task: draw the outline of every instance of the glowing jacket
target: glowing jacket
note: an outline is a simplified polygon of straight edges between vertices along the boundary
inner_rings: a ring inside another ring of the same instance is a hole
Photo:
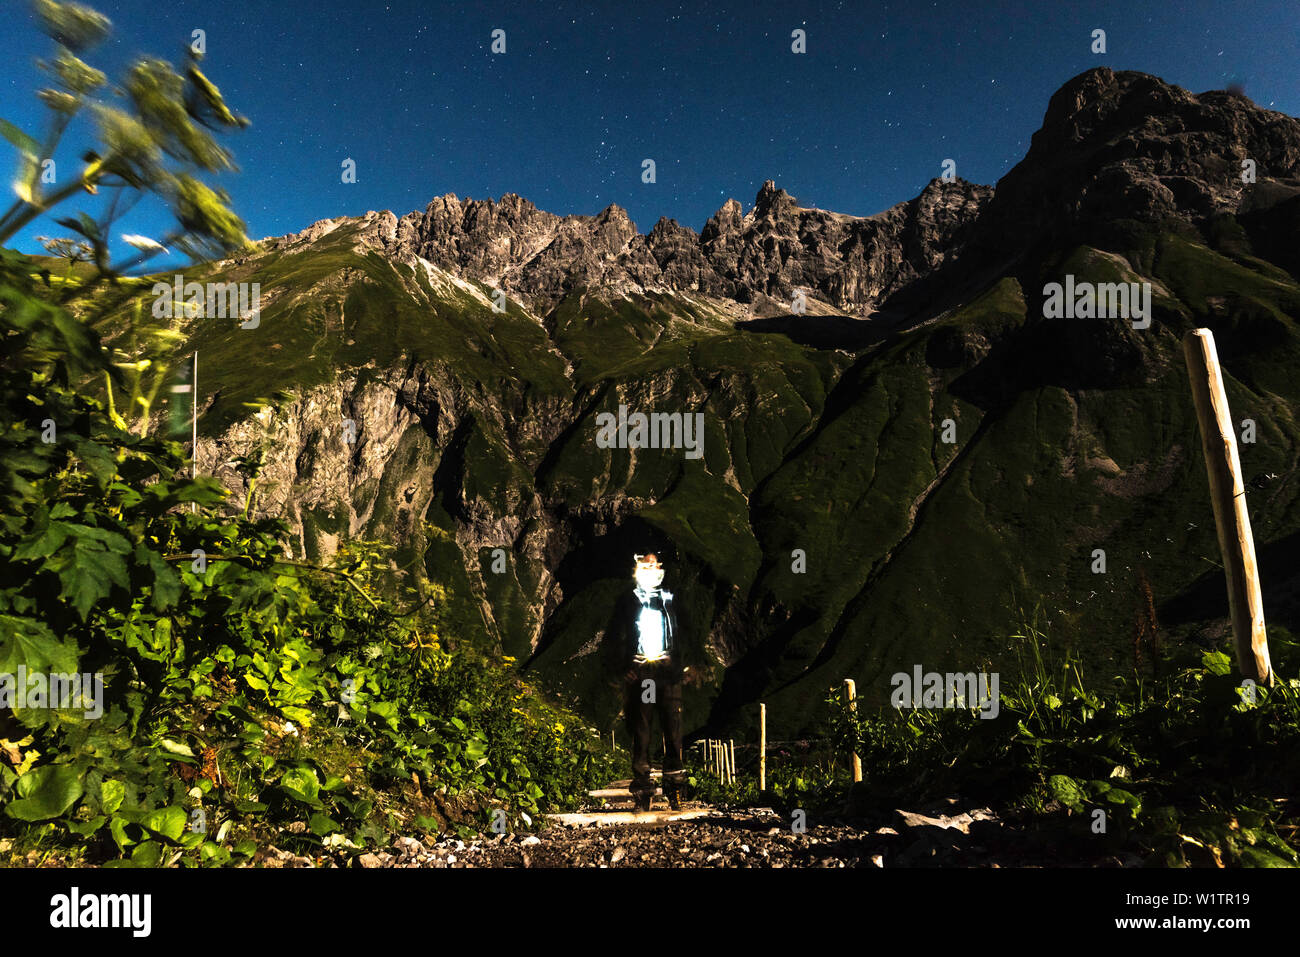
[[[678,627],[673,602],[673,595],[661,588],[649,593],[634,588],[621,597],[609,630],[617,667],[624,668],[645,661],[672,661],[676,658]]]

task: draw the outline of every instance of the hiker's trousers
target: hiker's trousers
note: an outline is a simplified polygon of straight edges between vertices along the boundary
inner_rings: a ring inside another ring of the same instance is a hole
[[[652,715],[657,711],[665,745],[663,786],[666,795],[679,788],[684,778],[682,736],[682,669],[669,659],[661,662],[634,663],[624,677],[624,713],[627,731],[633,742],[632,761],[633,780],[630,789],[635,795],[653,792],[655,786],[652,780],[650,763]]]

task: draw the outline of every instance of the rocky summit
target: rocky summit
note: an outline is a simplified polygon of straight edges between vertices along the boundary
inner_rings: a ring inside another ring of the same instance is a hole
[[[398,262],[427,262],[459,278],[488,285],[544,314],[577,288],[598,288],[617,293],[685,292],[732,301],[773,315],[788,311],[796,289],[817,302],[816,311],[869,316],[882,301],[960,254],[971,225],[993,192],[987,187],[935,180],[917,198],[872,217],[856,217],[803,207],[772,181],[764,182],[748,214],[737,200],[728,200],[698,233],[665,217],[643,235],[620,206],[611,205],[596,216],[556,216],[511,193],[497,200],[462,200],[450,193],[433,200],[424,211],[397,218],[390,212],[369,213],[360,220],[325,220],[296,235],[266,241],[266,249],[298,251],[346,223],[361,224],[360,244]]]
[[[687,727],[742,730],[765,700],[771,735],[806,727],[829,688],[852,676],[863,698],[884,703],[896,672],[1011,672],[1019,668],[1021,621],[1036,618],[1106,675],[1131,666],[1134,615],[1151,603],[1164,641],[1212,643],[1224,633],[1227,608],[1197,427],[1179,342],[1193,326],[1215,331],[1234,419],[1255,424],[1241,451],[1272,629],[1298,628],[1300,408],[1300,122],[1228,91],[1193,94],[1145,74],[1093,69],[1069,81],[1052,97],[1026,156],[993,187],[934,179],[918,196],[869,217],[818,210],[766,181],[749,207],[730,199],[697,231],[665,218],[644,234],[617,205],[590,216],[556,216],[511,193],[495,200],[444,195],[400,218],[389,211],[323,221],[193,276],[261,283],[261,323],[253,330],[227,320],[178,320],[183,354],[200,351],[199,470],[221,478],[242,510],[251,485],[236,459],[263,454],[254,512],[286,518],[304,555],[329,554],[348,536],[384,540],[447,587],[458,634],[512,657],[608,727],[620,704],[601,671],[600,639],[635,552],[649,539],[666,552],[689,671]],[[702,452],[597,441],[599,418],[624,408],[650,416],[703,416]],[[1088,309],[1047,313],[1045,289],[1138,288],[1150,297],[1150,325]]]

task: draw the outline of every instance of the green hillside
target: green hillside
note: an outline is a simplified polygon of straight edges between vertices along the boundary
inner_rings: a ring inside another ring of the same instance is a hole
[[[853,676],[865,698],[884,702],[891,674],[919,663],[934,670],[1013,670],[1008,638],[1019,616],[1039,604],[1053,631],[1105,674],[1130,667],[1140,575],[1170,612],[1168,641],[1202,640],[1221,612],[1189,614],[1185,592],[1217,565],[1217,548],[1179,337],[1193,325],[1215,330],[1235,417],[1257,422],[1257,442],[1240,446],[1247,476],[1289,476],[1296,466],[1300,287],[1292,275],[1255,254],[1246,231],[1228,217],[1205,231],[1133,227],[1108,248],[1045,249],[949,311],[853,355],[737,328],[721,303],[666,294],[620,297],[580,288],[540,316],[518,301],[494,313],[490,289],[358,248],[358,227],[345,226],[293,251],[265,251],[190,278],[260,283],[266,306],[254,331],[229,320],[182,320],[178,356],[199,349],[205,409],[199,432],[230,445],[228,430],[279,390],[314,399],[268,419],[268,461],[276,457],[292,418],[298,447],[290,489],[265,476],[262,502],[320,499],[297,512],[303,550],[315,554],[352,534],[395,542],[400,564],[421,560],[454,588],[457,624],[485,647],[510,655],[607,726],[619,708],[592,653],[641,532],[654,530],[672,544],[693,684],[688,693],[688,724],[741,722],[762,695],[779,732],[798,730],[829,685]],[[1143,331],[1120,319],[1042,319],[1042,286],[1068,273],[1079,282],[1151,281],[1154,322]],[[704,452],[597,447],[597,415],[628,409],[704,414]],[[1261,553],[1300,530],[1295,490],[1287,480],[1250,493]],[[350,507],[331,500],[316,474],[339,455]],[[348,449],[335,435],[346,408],[356,416],[357,446]],[[1270,621],[1294,629],[1296,606],[1285,600],[1269,605]],[[388,435],[374,462],[364,462],[374,432]],[[1106,550],[1106,574],[1091,571],[1097,548]]]

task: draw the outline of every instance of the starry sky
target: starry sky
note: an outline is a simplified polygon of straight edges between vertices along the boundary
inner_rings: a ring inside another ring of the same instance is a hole
[[[643,233],[665,215],[697,230],[729,196],[749,207],[764,179],[773,179],[805,205],[865,216],[912,197],[952,159],[961,178],[991,185],[1022,157],[1053,93],[1064,81],[1096,65],[1150,72],[1195,92],[1238,85],[1260,105],[1300,116],[1300,4],[1293,0],[1158,3],[1141,0],[829,2],[537,2],[448,4],[423,0],[224,0],[99,0],[94,6],[114,20],[114,37],[86,58],[115,77],[141,52],[179,61],[196,28],[206,31],[205,71],[252,126],[227,137],[241,171],[219,177],[253,238],[301,230],[318,219],[389,208],[400,216],[447,192],[481,199],[514,192],[557,214],[594,214],[613,202],[626,208]],[[37,134],[45,115],[32,94],[42,81],[33,61],[51,51],[22,0],[0,0],[7,24],[0,38],[0,116]],[[147,201],[134,208],[118,230],[161,237],[171,222],[161,207]],[[76,168],[92,130],[78,123],[55,158]],[[32,224],[15,245],[39,252],[34,236],[64,234],[46,219]],[[1094,54],[1092,31],[1105,29],[1107,52]],[[793,30],[805,30],[806,53],[792,52]],[[341,182],[345,159],[356,162],[356,183]],[[642,182],[643,160],[655,160],[655,183]],[[496,29],[505,30],[505,53],[491,52]]]

